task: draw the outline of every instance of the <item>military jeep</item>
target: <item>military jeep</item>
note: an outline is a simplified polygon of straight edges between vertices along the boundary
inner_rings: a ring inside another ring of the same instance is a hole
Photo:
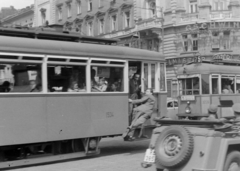
[[[149,147],[146,152],[142,166],[146,168],[152,166],[155,162],[156,170],[159,171],[167,170],[170,171],[240,171],[240,126],[233,121],[231,124],[217,120],[215,121],[186,120],[171,120],[155,119],[159,126],[153,130],[151,141]]]

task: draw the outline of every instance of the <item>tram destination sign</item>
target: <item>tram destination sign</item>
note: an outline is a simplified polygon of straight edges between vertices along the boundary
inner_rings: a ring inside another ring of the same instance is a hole
[[[182,95],[181,97],[181,101],[195,101],[195,96],[193,95]]]

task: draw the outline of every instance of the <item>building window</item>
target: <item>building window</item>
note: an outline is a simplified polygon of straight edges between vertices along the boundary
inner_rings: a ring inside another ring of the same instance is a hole
[[[125,18],[124,16],[125,20],[125,28],[129,28],[130,26],[130,11],[126,12],[124,14]]]
[[[78,24],[76,28],[76,32],[80,32],[78,33],[82,34],[82,24]]]
[[[223,34],[223,42],[222,40],[223,45],[222,49],[227,50],[231,48],[230,45],[231,45],[230,40],[230,31],[224,31]]]
[[[67,5],[67,17],[71,17],[72,13],[71,15],[71,4],[69,2]]]
[[[190,1],[189,9],[189,13],[197,13],[198,11],[198,6],[197,1]]]
[[[42,25],[45,25],[46,23],[46,9],[42,8],[40,10],[41,13]]]
[[[81,1],[79,0],[77,0],[77,14],[80,14],[81,12]]]
[[[58,20],[62,20],[62,7],[58,7]]]
[[[92,7],[93,3],[92,5],[92,0],[88,0],[88,11],[92,11]]]
[[[192,49],[193,51],[197,51],[198,49],[198,34],[192,34]]]
[[[226,0],[214,0],[213,3],[213,10],[218,11],[227,10],[228,8],[227,9],[227,4]]]
[[[217,30],[216,32],[212,32],[212,50],[219,50],[219,33]]]
[[[189,47],[188,42],[188,36],[186,35],[182,35],[183,41],[184,51],[186,51],[187,53],[188,49],[188,45]]]
[[[111,27],[112,25],[111,29],[112,31],[116,31],[117,29],[117,16],[115,15],[114,14],[111,18]]]
[[[99,34],[104,34],[104,19],[100,19],[99,22]]]
[[[153,47],[152,40],[148,40],[147,47],[148,50],[152,50]]]
[[[149,7],[150,13],[150,17],[154,17],[156,13],[156,6],[155,2],[150,2]]]
[[[93,24],[94,23],[90,22],[88,24],[88,34],[89,36],[93,36]]]

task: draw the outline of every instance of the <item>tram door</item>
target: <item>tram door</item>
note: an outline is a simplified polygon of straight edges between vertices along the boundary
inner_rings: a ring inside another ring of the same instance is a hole
[[[157,81],[156,81],[158,77],[157,73],[158,71],[157,63],[149,62],[133,61],[129,61],[129,98],[133,99],[140,99],[142,95],[143,92],[144,94],[147,88],[151,88],[155,91],[153,92],[158,92],[159,90],[158,86],[157,85]],[[139,90],[137,95],[136,96],[132,96],[132,85],[134,81],[135,84],[139,85]],[[131,123],[132,119],[132,111],[134,106],[131,105],[133,104],[129,104],[129,124]],[[132,82],[132,79],[136,79],[133,81]],[[139,77],[138,79],[134,77]]]
[[[147,88],[151,88],[156,92],[160,91],[157,85],[157,81],[158,75],[157,76],[158,70],[157,63],[146,62],[130,61],[129,62],[129,83],[132,78],[133,80],[134,74],[136,74],[137,73],[140,77],[140,79],[138,79],[139,85],[142,85],[140,86],[140,90],[143,94]],[[138,98],[140,98],[139,96]]]

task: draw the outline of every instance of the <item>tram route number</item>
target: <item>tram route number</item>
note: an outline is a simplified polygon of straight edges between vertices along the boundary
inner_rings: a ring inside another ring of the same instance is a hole
[[[114,117],[114,116],[113,112],[107,112],[106,115],[107,118]]]

